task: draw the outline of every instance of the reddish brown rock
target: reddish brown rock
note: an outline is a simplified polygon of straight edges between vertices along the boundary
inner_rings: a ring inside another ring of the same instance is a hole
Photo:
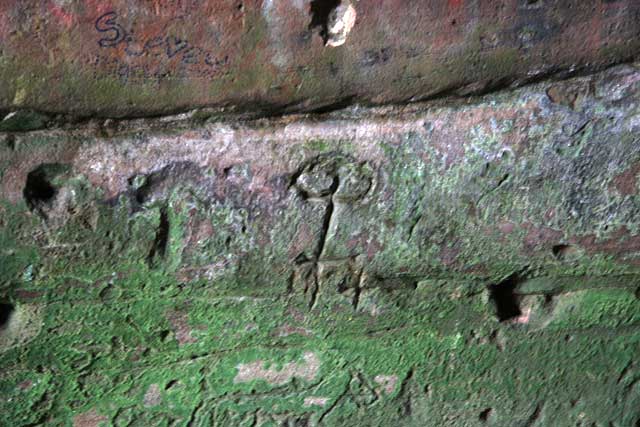
[[[32,108],[40,111],[102,116],[151,115],[208,106],[270,113],[284,111],[306,111],[357,102],[376,104],[416,100],[447,93],[471,94],[532,79],[551,73],[597,67],[633,58],[640,48],[640,5],[635,0],[540,2],[517,0],[482,2],[468,0],[354,1],[314,2],[307,0],[232,0],[205,2],[191,0],[171,1],[87,0],[67,2],[30,0],[0,2],[0,76],[4,83],[0,91],[0,110]]]

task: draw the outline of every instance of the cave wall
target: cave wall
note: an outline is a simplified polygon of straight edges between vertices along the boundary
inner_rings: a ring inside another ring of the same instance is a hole
[[[6,111],[0,123],[0,426],[289,426],[523,426],[637,427],[640,422],[640,66],[636,59],[639,3],[631,0],[582,2],[520,1],[327,2],[340,10],[305,1],[48,1],[0,2],[0,110]],[[336,30],[336,18],[350,30]]]
[[[640,334],[639,268],[640,69],[627,64],[590,76],[540,84],[446,105],[343,112],[316,117],[205,123],[183,116],[153,120],[93,122],[71,128],[5,134],[0,155],[3,323],[1,332],[0,416],[4,425],[423,425],[635,425],[640,418],[640,371],[637,365]]]
[[[553,74],[597,68],[633,58],[640,48],[640,4],[635,0],[365,0],[27,0],[0,2],[0,111],[21,108],[75,116],[126,117],[165,114],[201,107],[264,114],[333,109],[357,102],[367,104],[399,103],[441,96],[481,93],[513,84],[518,85]],[[341,4],[341,14],[330,13]]]

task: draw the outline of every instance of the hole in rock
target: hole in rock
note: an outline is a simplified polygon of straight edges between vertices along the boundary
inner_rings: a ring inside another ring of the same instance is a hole
[[[12,135],[8,135],[5,139],[5,145],[12,151],[14,151],[16,148],[16,140],[14,136]]]
[[[486,422],[489,418],[491,414],[492,410],[492,408],[488,408],[484,410],[479,414],[479,420],[483,422]]]
[[[62,183],[56,183],[59,176],[68,173],[70,169],[69,165],[54,163],[42,164],[28,174],[23,192],[24,199],[27,205],[32,211],[38,213],[43,219],[48,220],[48,209],[55,200],[58,193],[57,185]]]
[[[552,247],[552,252],[555,258],[561,261],[566,259],[568,255],[570,255],[574,250],[572,246],[571,245],[563,244],[559,244]]]
[[[153,244],[149,253],[148,258],[149,263],[153,263],[154,259],[159,256],[160,257],[164,257],[167,248],[169,237],[170,227],[169,216],[167,212],[166,208],[163,207],[160,211],[159,225],[156,231],[156,236]]]
[[[37,205],[51,201],[57,195],[57,190],[52,182],[55,177],[65,172],[68,168],[64,165],[55,163],[41,165],[28,174],[25,187],[23,191],[23,195],[30,208],[34,209]]]
[[[538,9],[542,7],[543,5],[543,0],[525,0],[521,3],[521,7],[525,9]]]
[[[159,332],[159,337],[162,342],[164,342],[169,338],[171,331],[167,330],[163,330]]]
[[[179,381],[174,379],[168,382],[165,387],[165,390],[168,390],[178,385],[179,385]]]
[[[331,12],[337,8],[341,4],[341,0],[313,0],[310,5],[311,22],[308,29],[320,28],[320,34],[325,44],[326,44],[329,38],[329,19]]]
[[[500,322],[506,321],[520,316],[522,313],[519,306],[520,298],[515,292],[515,290],[520,280],[519,276],[517,274],[513,274],[498,284],[492,285],[488,287],[490,301],[494,304],[496,315]]]
[[[8,324],[14,311],[14,307],[12,304],[6,303],[0,303],[0,329],[6,328],[4,327],[8,325]]]

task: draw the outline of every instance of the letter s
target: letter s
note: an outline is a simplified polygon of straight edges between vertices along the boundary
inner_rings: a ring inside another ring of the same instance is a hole
[[[123,27],[116,23],[117,15],[115,12],[108,12],[98,18],[95,23],[95,29],[101,33],[112,33],[111,35],[103,38],[98,41],[99,46],[103,47],[115,47],[126,39],[126,32]]]

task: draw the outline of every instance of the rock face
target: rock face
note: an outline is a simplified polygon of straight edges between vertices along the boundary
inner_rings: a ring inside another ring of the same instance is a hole
[[[640,424],[640,199],[640,68],[630,64],[563,81],[550,81],[476,98],[404,107],[345,110],[331,114],[242,121],[204,120],[196,114],[135,121],[93,121],[38,131],[1,133],[0,157],[0,425],[149,426],[635,426]],[[125,15],[105,17],[100,25],[116,25]],[[7,128],[24,131],[19,120]],[[117,35],[105,29],[102,38]]]
[[[640,51],[640,3],[636,0],[366,0],[34,0],[4,1],[0,5],[0,110],[27,109],[78,116],[125,117],[163,114],[199,107],[210,107],[270,114],[331,109],[353,102],[372,104],[420,100],[443,94],[483,93],[494,88],[536,80],[548,74],[600,67],[635,57]]]

